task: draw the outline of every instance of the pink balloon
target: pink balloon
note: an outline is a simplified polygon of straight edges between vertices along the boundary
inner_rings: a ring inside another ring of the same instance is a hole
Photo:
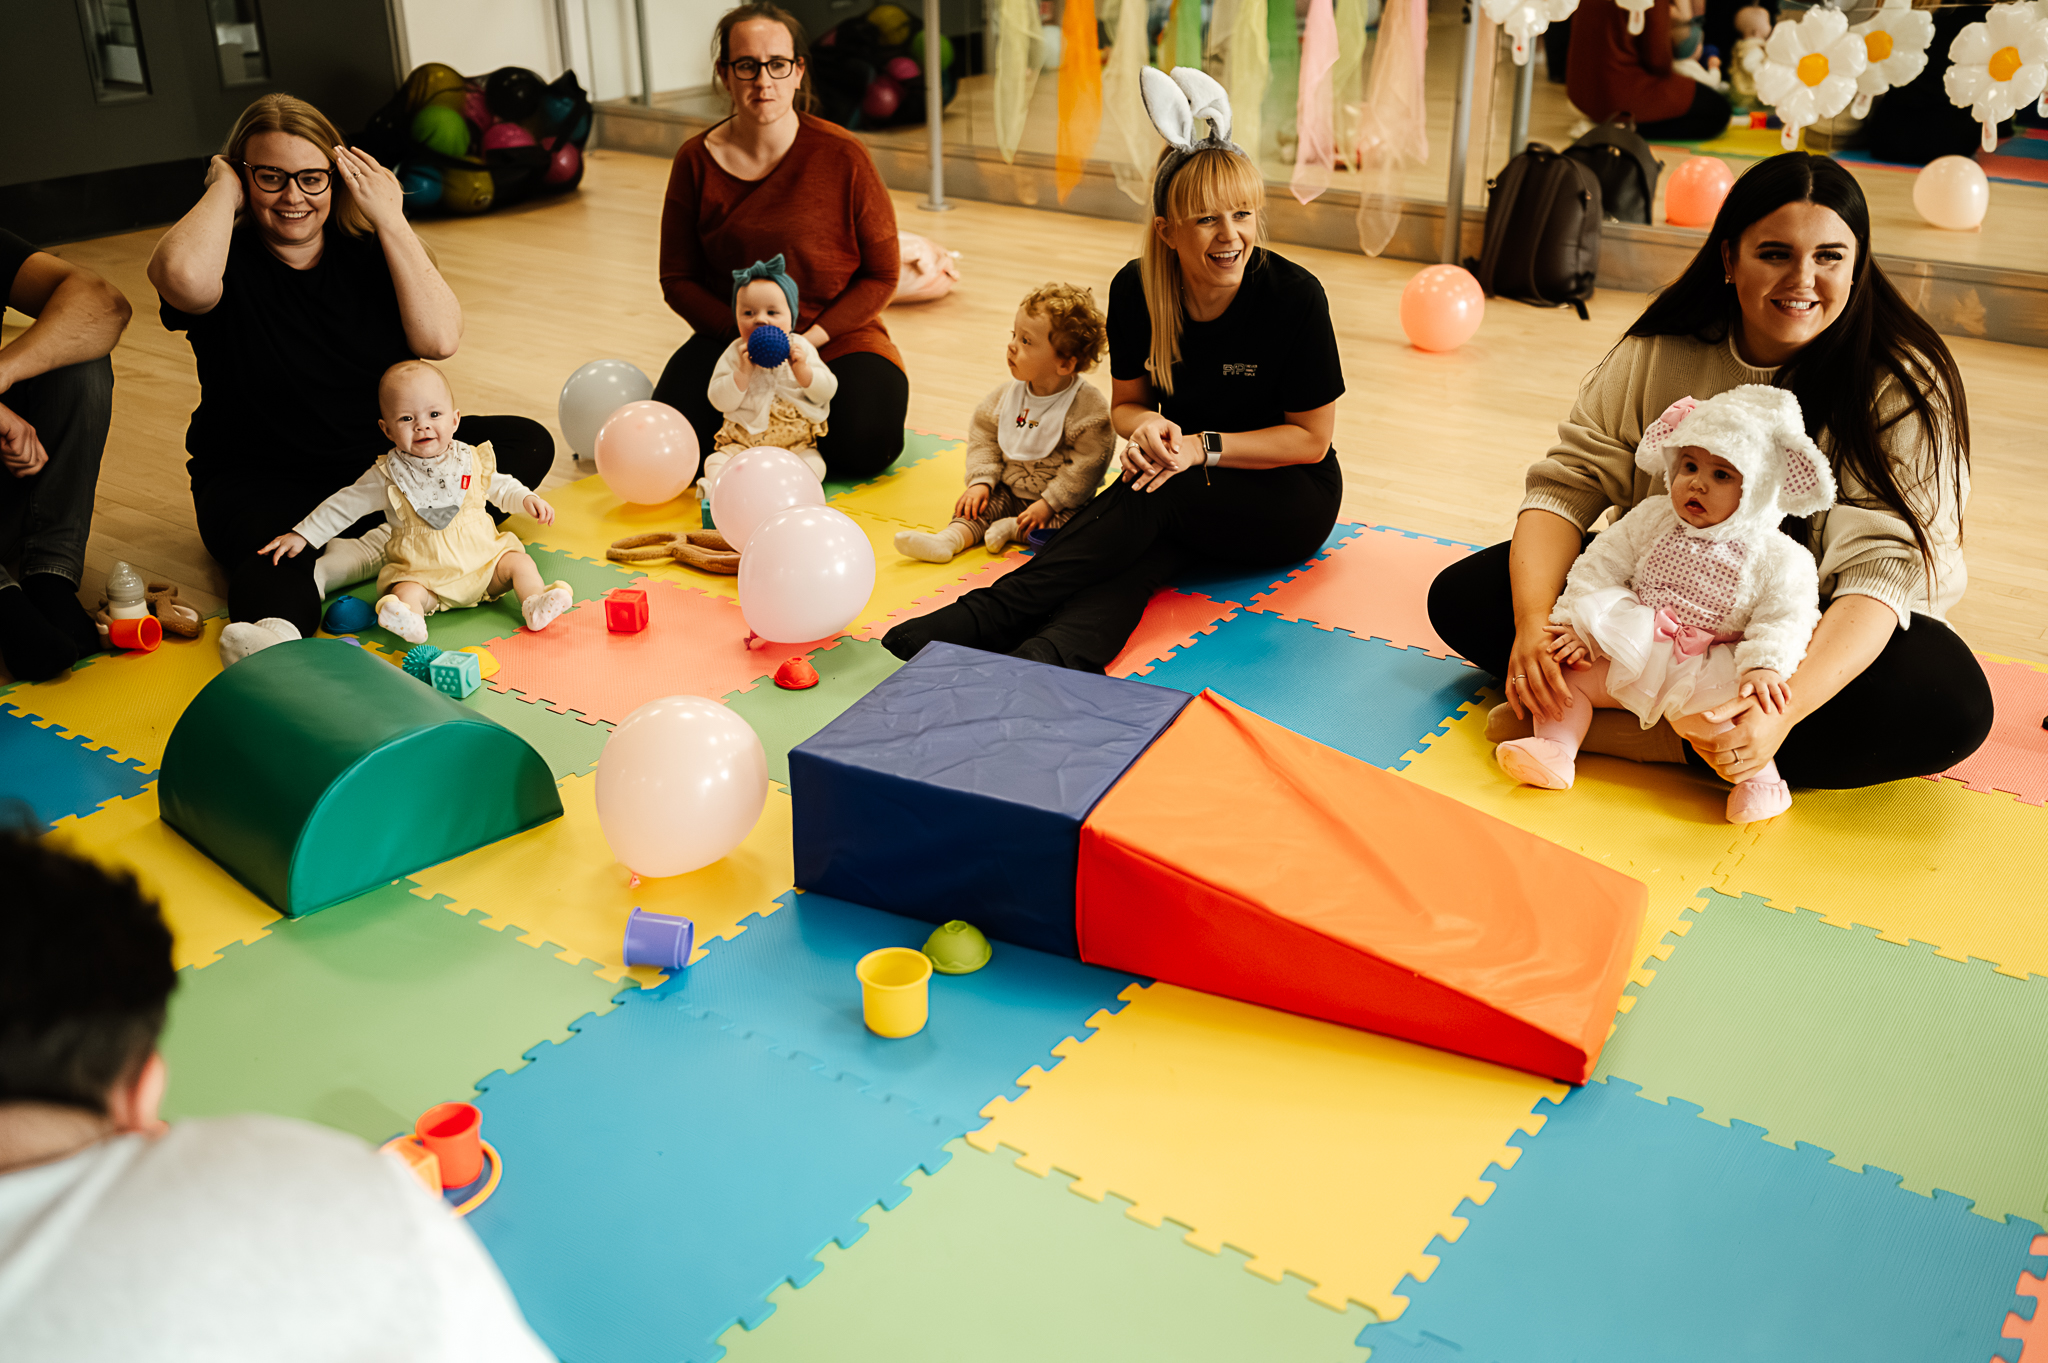
[[[537,145],[531,133],[517,123],[497,123],[485,128],[482,139],[482,146],[485,151]]]
[[[1420,350],[1440,352],[1454,350],[1475,335],[1484,312],[1485,297],[1473,275],[1456,265],[1435,265],[1418,272],[1404,288],[1399,305],[1400,323],[1409,340]]]
[[[1714,156],[1690,156],[1674,170],[1666,184],[1665,215],[1667,223],[1678,226],[1706,227],[1712,224],[1733,184],[1734,176],[1727,164]]]
[[[729,543],[745,551],[755,530],[770,516],[791,507],[821,507],[826,502],[818,477],[795,455],[774,446],[759,446],[742,451],[721,468],[710,491],[714,519]]]
[[[581,153],[574,143],[563,139],[553,152],[547,169],[543,176],[543,183],[551,185],[567,183],[574,179],[580,169]]]
[[[921,68],[916,60],[908,56],[896,56],[884,65],[883,73],[900,84],[907,85],[915,82],[921,78]]]
[[[743,718],[716,700],[684,695],[656,699],[635,709],[608,737],[597,766],[594,797],[601,828],[616,858],[637,874],[649,877],[678,875],[704,867],[727,856],[751,832],[765,805],[768,779],[762,742]]]
[[[672,407],[654,400],[639,400],[621,406],[602,424],[593,446],[597,471],[614,494],[626,502],[650,505],[663,504],[679,496],[696,476],[699,461],[697,438],[688,421]]]
[[[769,642],[795,643],[826,639],[849,625],[868,604],[877,578],[873,545],[851,519],[833,507],[800,506],[781,510],[759,523],[740,558],[739,603],[749,628]]]
[[[496,121],[489,109],[482,90],[474,85],[466,87],[462,112],[465,118],[480,129],[490,129]]]

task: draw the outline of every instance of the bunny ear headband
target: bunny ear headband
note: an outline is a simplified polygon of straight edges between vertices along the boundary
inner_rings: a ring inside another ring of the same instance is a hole
[[[1140,72],[1141,93],[1148,115],[1171,149],[1157,172],[1153,197],[1156,216],[1166,217],[1166,190],[1176,173],[1196,151],[1213,148],[1225,149],[1243,157],[1243,150],[1230,141],[1232,115],[1227,94],[1214,78],[1195,68],[1175,67],[1170,75],[1147,65]],[[1195,139],[1196,119],[1206,119],[1210,126],[1209,136]]]

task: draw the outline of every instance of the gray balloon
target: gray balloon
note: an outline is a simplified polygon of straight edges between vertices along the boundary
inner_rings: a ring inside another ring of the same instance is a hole
[[[598,429],[618,408],[630,402],[650,399],[654,384],[640,369],[628,362],[616,359],[600,359],[586,364],[573,373],[562,387],[558,403],[559,426],[573,453],[580,458],[593,457]]]

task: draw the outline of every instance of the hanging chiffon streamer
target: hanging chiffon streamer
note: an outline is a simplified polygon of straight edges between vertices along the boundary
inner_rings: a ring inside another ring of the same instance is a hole
[[[1354,145],[1355,125],[1362,99],[1368,15],[1365,0],[1336,0],[1334,14],[1338,43],[1338,54],[1333,74],[1332,105],[1340,154],[1348,157]]]
[[[1428,153],[1424,74],[1427,34],[1427,0],[1387,0],[1381,16],[1378,40],[1359,124],[1356,159],[1360,172],[1360,202],[1357,221],[1361,251],[1376,257],[1390,242],[1400,218],[1402,176],[1406,165],[1426,162]]]
[[[1058,128],[1055,165],[1055,186],[1058,200],[1063,204],[1081,179],[1087,159],[1093,152],[1102,122],[1103,80],[1094,0],[1064,0],[1061,25],[1061,61],[1058,80]]]
[[[1256,164],[1262,131],[1262,108],[1271,76],[1268,46],[1268,0],[1235,0],[1226,41],[1223,81],[1233,111],[1232,140],[1252,154]],[[1291,7],[1292,0],[1275,0]]]
[[[1298,144],[1291,191],[1300,203],[1308,204],[1328,188],[1335,159],[1336,143],[1331,77],[1336,64],[1339,45],[1332,0],[1311,0],[1302,42],[1297,116]]]
[[[1103,154],[1110,164],[1117,187],[1135,203],[1150,209],[1152,174],[1162,143],[1143,108],[1139,74],[1147,62],[1147,0],[1108,0],[1115,9],[1107,20],[1113,38],[1103,76]]]
[[[1251,152],[1256,160],[1275,155],[1286,162],[1294,159],[1295,115],[1300,63],[1300,35],[1297,23],[1296,0],[1268,0],[1267,11],[1268,56],[1270,73],[1262,122],[1262,136],[1271,140],[1258,147],[1239,139],[1239,145]]]
[[[1177,28],[1174,65],[1201,68],[1203,64],[1202,0],[1175,0],[1174,11],[1182,17]]]
[[[993,112],[997,150],[1006,162],[1012,162],[1024,130],[1037,77],[1043,35],[1036,0],[994,0],[995,56]]]

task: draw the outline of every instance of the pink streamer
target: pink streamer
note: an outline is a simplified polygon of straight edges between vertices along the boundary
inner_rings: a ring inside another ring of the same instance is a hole
[[[1309,204],[1329,186],[1336,155],[1332,73],[1337,61],[1339,45],[1332,0],[1311,0],[1302,44],[1297,107],[1297,158],[1290,190],[1301,203]]]
[[[1407,164],[1427,162],[1428,144],[1423,82],[1427,37],[1427,0],[1386,0],[1356,139],[1360,197],[1357,219],[1361,250],[1374,257],[1386,248],[1399,224],[1402,174]]]

